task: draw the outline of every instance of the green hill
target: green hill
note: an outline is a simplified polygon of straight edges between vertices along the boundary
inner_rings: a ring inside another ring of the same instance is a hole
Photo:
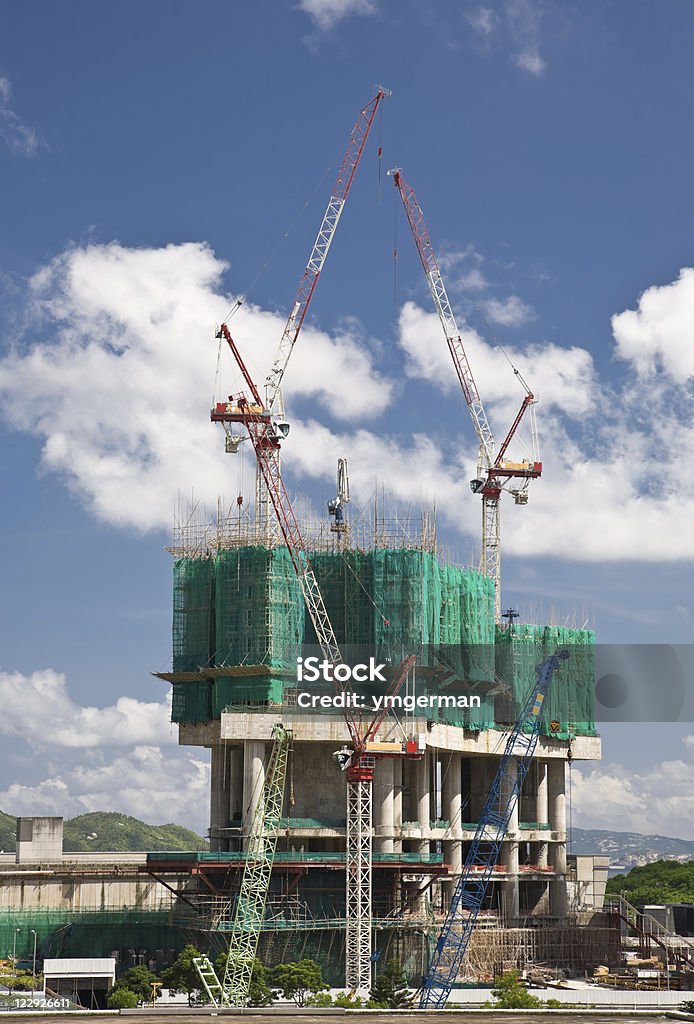
[[[92,812],[64,821],[64,852],[113,851],[149,851],[208,850],[208,842],[195,833],[175,824],[157,826],[149,825],[135,818],[114,812]]]
[[[64,840],[63,847],[65,852],[151,851],[182,851],[205,850],[209,848],[207,841],[195,833],[181,826],[170,824],[155,826],[126,815],[113,812],[92,812],[64,821]],[[15,836],[16,819],[0,811],[0,850],[14,852],[16,843]]]
[[[638,905],[668,903],[673,902],[694,903],[694,862],[658,861],[641,866],[635,867],[625,875],[618,875],[607,882],[607,895],[621,895],[631,903]]]

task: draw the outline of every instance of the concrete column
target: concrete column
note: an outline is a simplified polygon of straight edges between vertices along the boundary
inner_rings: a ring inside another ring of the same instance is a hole
[[[548,811],[548,769],[547,762],[543,761],[537,761],[537,784],[536,807],[536,819],[539,824],[545,824],[549,822]]]
[[[425,753],[421,760],[416,763],[416,794],[417,818],[422,835],[429,834],[431,816],[430,781],[430,759],[429,754]],[[419,844],[419,853],[426,856],[430,854],[430,844],[428,840],[422,839]]]
[[[507,872],[512,876],[503,883],[503,910],[506,923],[511,926],[519,917],[519,847],[517,842],[510,841],[502,846],[504,860]]]
[[[548,788],[549,820],[552,830],[561,833],[563,838],[566,832],[566,809],[565,786],[565,763],[563,759],[557,758],[548,762]]]
[[[450,841],[444,842],[444,860],[449,866],[451,874],[458,875],[462,870],[462,852],[461,809],[462,805],[461,784],[461,755],[457,752],[452,752],[448,757],[444,755],[442,767],[442,807],[443,819],[450,821]]]
[[[508,831],[508,841],[502,844],[502,858],[507,871],[510,876],[503,884],[503,909],[506,922],[510,924],[519,918],[519,845],[517,840],[519,829],[519,799],[514,806],[509,820]],[[508,785],[510,789],[513,784],[515,767],[510,763]]]
[[[402,840],[399,836],[402,826],[403,818],[403,761],[399,758],[395,758],[392,763],[393,765],[393,815],[394,827],[399,837],[394,839],[393,846],[393,852],[402,853]]]
[[[265,767],[264,763],[265,751],[265,743],[253,740],[244,740],[244,747],[243,810],[243,823],[244,849],[246,845],[246,838],[249,834],[265,780]]]
[[[376,776],[374,799],[376,849],[384,853],[392,853],[394,849],[393,837],[394,821],[394,794],[393,790],[394,774],[394,759],[386,758],[379,763]]]
[[[566,808],[565,785],[565,763],[563,759],[557,758],[548,762],[548,790],[549,812],[551,829],[559,834],[559,841],[551,843],[550,852],[551,864],[557,876],[550,886],[550,906],[552,915],[561,918],[567,916],[568,908],[566,884]]]
[[[229,780],[227,768],[227,748],[222,744],[217,744],[211,748],[210,805],[210,851],[220,851],[224,848],[219,834],[219,830],[228,826],[229,787]]]
[[[230,747],[229,754],[229,818],[231,822],[240,825],[241,820],[238,815],[242,816],[243,806],[243,750],[240,746]]]
[[[549,844],[546,842],[537,843],[537,864],[541,867],[547,867],[549,862],[548,857]]]

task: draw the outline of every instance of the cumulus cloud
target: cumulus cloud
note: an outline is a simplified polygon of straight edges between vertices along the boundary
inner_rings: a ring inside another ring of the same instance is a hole
[[[647,808],[647,829],[649,833],[690,838],[694,832],[694,764],[689,760],[675,758],[639,771],[628,770],[620,764],[608,764],[593,768],[575,766],[572,770],[572,788],[574,823],[579,827],[641,832],[646,828],[644,808]]]
[[[694,318],[694,268],[684,268],[676,281],[662,286],[651,286],[641,295],[635,310],[626,310],[612,318],[612,327],[616,343],[616,355],[632,364],[640,378],[652,377],[659,368],[672,380],[680,382],[694,377],[694,345],[692,341]]]
[[[0,386],[6,419],[15,427],[31,431],[42,440],[42,466],[61,475],[96,516],[111,523],[146,529],[169,526],[177,492],[193,490],[201,500],[214,503],[230,466],[208,420],[217,354],[212,328],[227,315],[232,300],[220,290],[224,266],[205,245],[191,243],[155,249],[128,249],[114,243],[70,249],[41,270],[31,280],[27,319],[31,331],[0,362]],[[392,385],[377,372],[354,323],[330,336],[307,324],[286,378],[296,399],[309,397],[336,418],[368,418],[388,404]],[[248,305],[243,306],[230,324],[259,385],[274,356],[285,317]],[[225,394],[243,384],[226,348],[222,351]]]
[[[81,707],[70,697],[64,675],[48,668],[26,676],[18,672],[10,673],[0,672],[0,705],[4,709],[0,721],[0,734],[17,736],[23,739],[34,749],[63,748],[89,748],[154,743],[175,743],[175,738],[170,723],[170,701],[147,703],[128,697],[119,697],[115,704],[107,707]]]
[[[504,299],[490,299],[485,302],[485,310],[487,318],[493,322],[503,326],[520,326],[535,316],[533,311],[518,295],[512,295]]]
[[[204,244],[188,244],[137,250],[114,244],[71,249],[38,272],[31,282],[25,333],[0,363],[0,392],[4,414],[11,424],[40,438],[43,467],[60,475],[96,517],[111,523],[141,529],[169,527],[177,493],[193,493],[212,508],[220,491],[249,493],[253,476],[252,450],[230,460],[207,417],[217,355],[211,327],[225,316],[232,301],[220,285],[224,266]],[[537,395],[543,478],[531,487],[531,504],[504,516],[504,552],[589,560],[653,561],[694,557],[694,535],[681,530],[677,545],[671,544],[672,526],[694,513],[694,484],[679,470],[694,457],[694,436],[689,395],[682,383],[688,353],[675,347],[670,323],[682,317],[682,287],[688,288],[694,272],[684,271],[675,285],[658,289],[657,302],[640,301],[636,327],[647,321],[647,342],[636,343],[615,317],[616,353],[627,359],[624,379],[614,386],[599,378],[588,350],[540,341],[499,350],[464,324],[464,345],[497,440],[504,437],[524,397],[507,355]],[[350,321],[330,334],[311,324],[305,328],[287,374],[292,431],[284,447],[287,478],[300,492],[302,479],[334,481],[335,458],[349,452],[354,501],[367,500],[377,478],[401,501],[435,499],[441,518],[478,545],[479,506],[466,487],[476,463],[476,442],[436,314],[408,301],[401,309],[396,331],[405,366],[389,357],[389,379],[378,370],[378,345],[370,353],[359,324]],[[246,304],[230,324],[254,376],[261,383],[274,355],[285,317]],[[509,458],[531,454],[527,414]],[[224,348],[224,395],[242,384]],[[421,428],[409,426],[408,403],[393,398],[411,387]]]
[[[36,130],[28,125],[15,111],[12,107],[12,88],[8,77],[0,77],[0,136],[12,152],[30,156],[35,154],[39,148],[40,141]]]
[[[203,834],[209,824],[209,765],[191,752],[175,749],[164,752],[157,746],[139,745],[125,753],[120,753],[108,758],[103,751],[86,751],[79,761],[68,763],[63,759],[56,773],[30,784],[15,782],[0,791],[0,808],[13,815],[58,814],[67,817],[107,809],[134,816],[152,823],[176,822]]]
[[[330,30],[341,21],[350,16],[358,15],[362,16],[376,14],[377,6],[369,0],[300,0],[299,9],[310,16],[319,29],[323,31]]]

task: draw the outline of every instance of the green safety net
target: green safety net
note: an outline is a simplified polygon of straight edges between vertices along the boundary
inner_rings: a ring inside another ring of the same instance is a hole
[[[544,715],[542,730],[544,734],[566,739],[573,735],[591,736],[596,734],[594,701],[595,681],[595,635],[593,631],[552,626],[515,624],[509,629],[497,628],[495,645],[497,675],[510,686],[513,697],[512,707],[508,709],[509,721],[515,720],[515,711],[524,701],[535,681],[537,666],[559,650],[567,649],[571,655],[554,674]]]
[[[118,949],[121,963],[129,965],[128,951],[145,952],[149,960],[159,951],[178,953],[186,943],[181,931],[170,923],[170,912],[165,910],[123,909],[90,910],[78,908],[47,909],[41,908],[8,909],[0,907],[0,958],[9,960],[14,950],[19,960],[33,959],[34,937],[32,930],[36,932],[37,952],[38,957],[110,957]]]
[[[198,558],[183,557],[175,561],[173,573],[173,672],[189,672],[210,664],[214,653],[215,585],[215,563],[212,557]]]
[[[535,666],[561,645],[572,645],[572,668],[563,670],[570,683],[562,688],[553,683],[546,722],[559,721],[562,732],[594,733],[593,690],[593,632],[514,624],[512,631],[495,629],[493,581],[476,571],[441,563],[434,553],[415,549],[376,548],[367,551],[315,552],[309,556],[344,659],[358,661],[369,654],[397,665],[406,654],[416,654],[418,666],[417,695],[463,693],[480,697],[480,707],[462,708],[456,706],[416,709],[420,717],[478,730],[509,721],[514,708],[532,684]],[[179,559],[174,566],[174,671],[186,672],[206,666],[266,665],[283,670],[283,677],[292,681],[296,657],[317,641],[287,549],[250,546],[221,550],[215,558]],[[172,720],[177,722],[214,720],[228,707],[281,703],[285,684],[282,677],[267,675],[174,682]],[[488,694],[496,674],[510,683],[508,704]]]

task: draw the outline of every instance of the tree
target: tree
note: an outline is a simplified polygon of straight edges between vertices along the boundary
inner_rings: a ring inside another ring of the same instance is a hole
[[[143,965],[138,965],[128,969],[116,983],[113,989],[126,989],[134,993],[140,1001],[147,1002],[151,999],[152,993],[151,982],[159,980],[153,972]]]
[[[107,997],[107,1009],[126,1009],[137,1008],[139,1001],[138,995],[133,991],[127,988],[119,986],[114,986],[109,993]]]
[[[268,983],[270,972],[256,956],[254,960],[249,988],[247,1005],[254,1006],[270,1006],[273,1000],[273,995]],[[219,979],[223,984],[227,961],[227,954],[222,952],[215,962],[215,970]]]
[[[376,1008],[398,1009],[408,1007],[411,1002],[406,976],[398,959],[390,958],[378,974],[370,993],[370,1005]]]
[[[498,980],[496,988],[491,991],[497,1002],[490,1005],[495,1009],[526,1009],[541,1008],[545,1005],[542,1000],[534,996],[519,982],[517,970],[512,970],[502,975]]]
[[[161,980],[164,986],[173,994],[183,992],[187,994],[189,1006],[192,1004],[193,993],[199,990],[201,986],[201,980],[193,959],[201,956],[200,952],[191,944],[187,944],[170,967],[163,971]]]
[[[299,1006],[304,1006],[308,995],[313,994],[328,988],[323,981],[320,966],[311,960],[305,959],[299,962],[292,962],[276,966],[273,970],[271,976],[271,983],[273,987],[279,989],[285,999],[292,1000]]]

